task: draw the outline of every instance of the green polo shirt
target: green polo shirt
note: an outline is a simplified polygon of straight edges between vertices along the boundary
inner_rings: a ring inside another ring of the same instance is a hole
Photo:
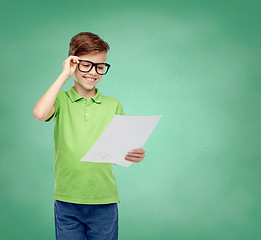
[[[54,167],[55,175],[54,198],[61,201],[83,204],[103,204],[120,202],[118,190],[116,184],[116,180],[113,172],[111,163],[104,163],[84,162],[80,160],[89,150],[98,139],[110,122],[114,115],[125,115],[121,103],[116,99],[112,97],[103,96],[96,87],[96,92],[95,96],[87,100],[79,94],[72,87],[67,92],[60,91],[54,103],[55,108],[55,112],[46,122],[54,118],[54,146],[55,152]]]

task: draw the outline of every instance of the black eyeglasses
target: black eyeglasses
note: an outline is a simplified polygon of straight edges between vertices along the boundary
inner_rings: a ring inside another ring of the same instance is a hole
[[[90,72],[94,65],[95,67],[96,72],[100,75],[105,75],[108,71],[111,65],[107,63],[94,63],[90,61],[86,60],[79,60],[79,62],[78,67],[79,71],[84,72]]]

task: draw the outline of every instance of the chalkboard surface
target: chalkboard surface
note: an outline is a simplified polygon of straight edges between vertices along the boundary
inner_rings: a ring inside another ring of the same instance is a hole
[[[40,240],[54,239],[53,197],[54,177],[54,165],[53,120],[47,123],[37,121],[33,116],[34,105],[53,83],[62,71],[62,63],[68,55],[70,39],[79,32],[88,31],[96,33],[111,45],[106,61],[112,65],[110,71],[97,86],[103,95],[117,98],[121,102],[126,115],[164,115],[145,146],[146,156],[142,163],[132,165],[128,168],[112,165],[120,195],[119,212],[119,240],[153,240],[164,239],[187,240],[261,240],[261,209],[260,205],[261,159],[260,143],[261,91],[260,77],[261,7],[260,1],[196,1],[118,1],[107,1],[5,1],[1,3],[1,110],[1,164],[0,184],[1,222],[0,239]],[[72,77],[62,87],[63,92],[74,86]]]

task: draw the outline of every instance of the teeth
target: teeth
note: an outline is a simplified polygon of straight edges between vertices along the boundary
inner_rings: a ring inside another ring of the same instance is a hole
[[[90,78],[86,77],[83,77],[86,79],[92,82],[96,81],[95,80],[95,79]]]

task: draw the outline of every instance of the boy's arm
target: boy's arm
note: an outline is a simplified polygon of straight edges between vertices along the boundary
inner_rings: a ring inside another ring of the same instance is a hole
[[[48,119],[54,114],[55,110],[54,103],[57,96],[64,83],[68,80],[68,76],[64,75],[65,74],[60,74],[58,78],[56,80],[51,86],[45,93],[37,102],[33,110],[33,117],[40,121],[44,121]]]
[[[78,62],[79,57],[75,56],[69,56],[63,63],[63,70],[62,72],[56,80],[40,99],[37,102],[34,107],[33,111],[33,115],[37,120],[42,121],[48,120],[54,113],[55,111],[54,103],[59,92],[63,85],[72,75],[75,71],[79,61]]]

